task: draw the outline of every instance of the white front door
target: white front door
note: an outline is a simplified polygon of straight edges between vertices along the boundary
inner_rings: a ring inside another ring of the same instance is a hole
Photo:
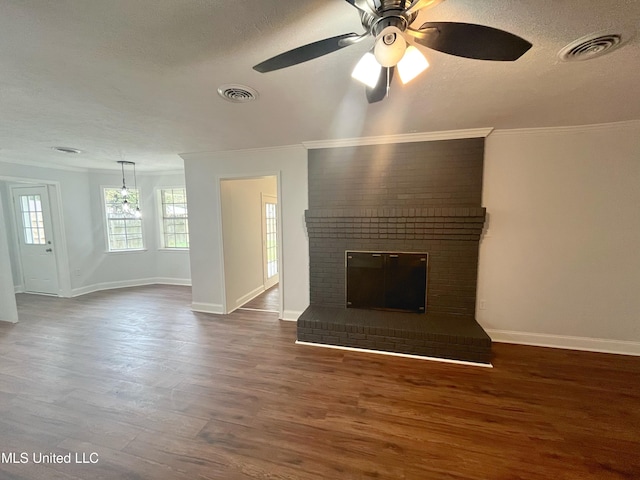
[[[279,282],[278,264],[277,225],[277,197],[264,194],[262,196],[263,254],[264,289],[268,289]]]
[[[33,187],[12,187],[16,216],[16,223],[18,230],[19,250],[25,291],[29,293],[35,293],[59,295],[59,287],[56,254],[53,236],[48,190],[46,186],[37,186]]]

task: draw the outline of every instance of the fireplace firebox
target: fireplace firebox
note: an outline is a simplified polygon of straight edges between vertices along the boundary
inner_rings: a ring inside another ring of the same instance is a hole
[[[427,253],[383,252],[366,252],[346,251],[345,255],[346,275],[346,308],[353,308],[425,313],[426,307],[427,269],[428,257]]]

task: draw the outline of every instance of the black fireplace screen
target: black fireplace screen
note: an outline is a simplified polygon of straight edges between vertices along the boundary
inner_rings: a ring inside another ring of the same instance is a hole
[[[426,309],[427,261],[427,253],[350,252],[346,251],[347,303],[347,308],[375,309],[425,313]]]

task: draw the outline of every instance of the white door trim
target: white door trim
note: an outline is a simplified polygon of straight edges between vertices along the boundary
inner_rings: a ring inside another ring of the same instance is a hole
[[[56,181],[22,177],[6,176],[0,176],[0,180],[17,184],[34,186],[41,185],[48,187],[51,212],[54,242],[57,246],[57,261],[59,285],[59,296],[69,298],[72,296],[70,267],[66,235],[64,225],[64,218],[61,188],[60,182]],[[15,215],[15,208],[9,208],[10,213],[9,217],[15,232],[18,231]],[[17,187],[21,185],[9,185],[9,194],[13,206],[13,194],[12,187]],[[18,273],[22,276],[22,267],[20,259],[17,260]],[[10,242],[17,242],[17,239],[11,237]],[[16,243],[16,250],[18,246]]]

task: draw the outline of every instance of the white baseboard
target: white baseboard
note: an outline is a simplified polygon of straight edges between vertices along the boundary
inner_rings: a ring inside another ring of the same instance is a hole
[[[296,322],[297,320],[303,312],[302,311],[284,310],[282,317],[280,320]]]
[[[182,279],[166,277],[156,277],[154,283],[157,284],[167,285],[186,286],[192,286],[191,279]]]
[[[223,306],[220,304],[202,303],[194,302],[191,306],[191,310],[196,312],[216,314],[224,314]]]
[[[486,364],[482,363],[458,360],[424,356],[400,353],[366,349],[362,348],[349,347],[325,344],[321,344],[296,340],[295,344],[342,350],[375,354],[392,356],[415,359],[433,361],[463,365],[474,366],[478,366],[488,368],[494,368],[491,363]]]
[[[104,290],[151,285],[156,284],[179,285],[191,285],[191,279],[178,279],[162,277],[153,277],[155,278],[138,279],[122,281],[106,282],[90,285],[74,289],[71,292],[71,296],[75,297],[86,294]]]
[[[241,307],[241,306],[265,292],[264,285],[261,285],[256,288],[250,292],[242,296],[235,300],[235,304],[234,309]]]
[[[556,348],[628,355],[640,356],[640,342],[636,342],[593,338],[531,333],[523,332],[485,329],[487,333],[494,342],[503,343],[508,343]]]

